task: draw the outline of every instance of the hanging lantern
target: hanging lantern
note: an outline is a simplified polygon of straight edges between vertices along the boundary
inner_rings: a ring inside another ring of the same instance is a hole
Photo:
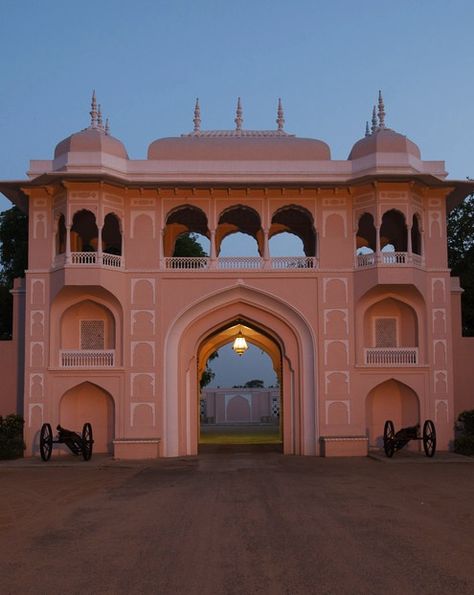
[[[234,341],[232,348],[236,354],[240,356],[244,354],[248,348],[248,346],[246,340],[241,331],[240,330],[237,336]]]

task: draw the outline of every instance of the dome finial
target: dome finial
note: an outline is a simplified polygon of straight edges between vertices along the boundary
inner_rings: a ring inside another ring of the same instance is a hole
[[[101,104],[98,104],[97,115],[97,127],[99,130],[103,130],[103,124],[102,117]]]
[[[91,108],[90,112],[91,120],[90,127],[92,128],[96,128],[97,126],[97,117],[98,115],[97,110],[97,106],[95,90],[94,88],[92,95],[91,104]]]
[[[371,134],[374,134],[377,130],[378,128],[377,123],[377,119],[376,108],[374,104],[372,114],[372,119]]]
[[[281,98],[279,98],[278,101],[277,118],[276,122],[278,127],[278,131],[283,131],[285,122],[284,115]]]
[[[366,122],[365,133],[365,137],[371,136],[370,135],[369,123],[367,120]]]
[[[200,109],[199,100],[197,97],[196,99],[194,111],[194,116],[193,121],[194,127],[194,131],[195,135],[200,133],[201,119],[200,115],[201,115]]]
[[[237,104],[236,113],[236,117],[234,121],[236,125],[236,131],[241,131],[243,122],[242,113],[241,99],[242,98],[238,97]]]
[[[108,135],[110,134],[110,126],[109,119],[107,116],[105,123],[105,134]]]
[[[384,104],[381,90],[379,90],[378,99],[378,115],[379,129],[384,129],[385,127],[385,117]]]

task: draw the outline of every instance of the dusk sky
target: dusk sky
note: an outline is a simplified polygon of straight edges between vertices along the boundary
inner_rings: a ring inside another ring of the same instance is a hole
[[[293,0],[193,0],[94,0],[0,0],[0,53],[2,80],[0,95],[0,178],[23,179],[30,159],[50,159],[59,140],[87,126],[91,91],[95,88],[105,116],[110,117],[112,134],[123,141],[131,158],[144,159],[150,141],[191,131],[194,100],[199,96],[203,129],[233,128],[236,97],[242,96],[245,128],[274,129],[278,96],[283,100],[287,131],[297,135],[322,139],[330,145],[333,159],[346,159],[354,142],[362,137],[379,89],[383,89],[387,126],[409,136],[418,145],[424,160],[444,160],[451,179],[474,178],[474,51],[473,41],[474,3],[470,0],[358,0]],[[259,357],[253,357],[256,367],[247,369],[249,378],[261,377]],[[246,379],[221,376],[214,384],[236,384]],[[0,211],[11,204],[0,196]],[[275,382],[271,372],[266,382]]]

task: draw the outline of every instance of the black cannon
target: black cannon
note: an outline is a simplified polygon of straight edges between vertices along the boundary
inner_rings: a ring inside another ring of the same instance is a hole
[[[57,427],[57,436],[53,439],[52,429],[50,423],[43,423],[40,433],[40,453],[43,461],[48,461],[51,456],[53,444],[65,444],[74,455],[81,455],[86,462],[91,459],[93,447],[93,438],[92,427],[90,423],[85,423],[82,430],[82,434],[63,428],[59,424]]]
[[[400,429],[396,434],[393,422],[390,420],[385,421],[383,440],[384,450],[387,457],[392,457],[395,451],[402,449],[410,440],[422,440],[426,457],[433,457],[436,450],[436,430],[433,421],[428,419],[424,422],[422,435],[420,432],[420,424]]]

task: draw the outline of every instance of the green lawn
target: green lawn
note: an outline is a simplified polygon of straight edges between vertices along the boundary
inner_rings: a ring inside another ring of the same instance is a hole
[[[227,425],[201,424],[200,444],[276,444],[281,442],[280,430],[279,426],[271,425],[242,424],[236,425]]]

